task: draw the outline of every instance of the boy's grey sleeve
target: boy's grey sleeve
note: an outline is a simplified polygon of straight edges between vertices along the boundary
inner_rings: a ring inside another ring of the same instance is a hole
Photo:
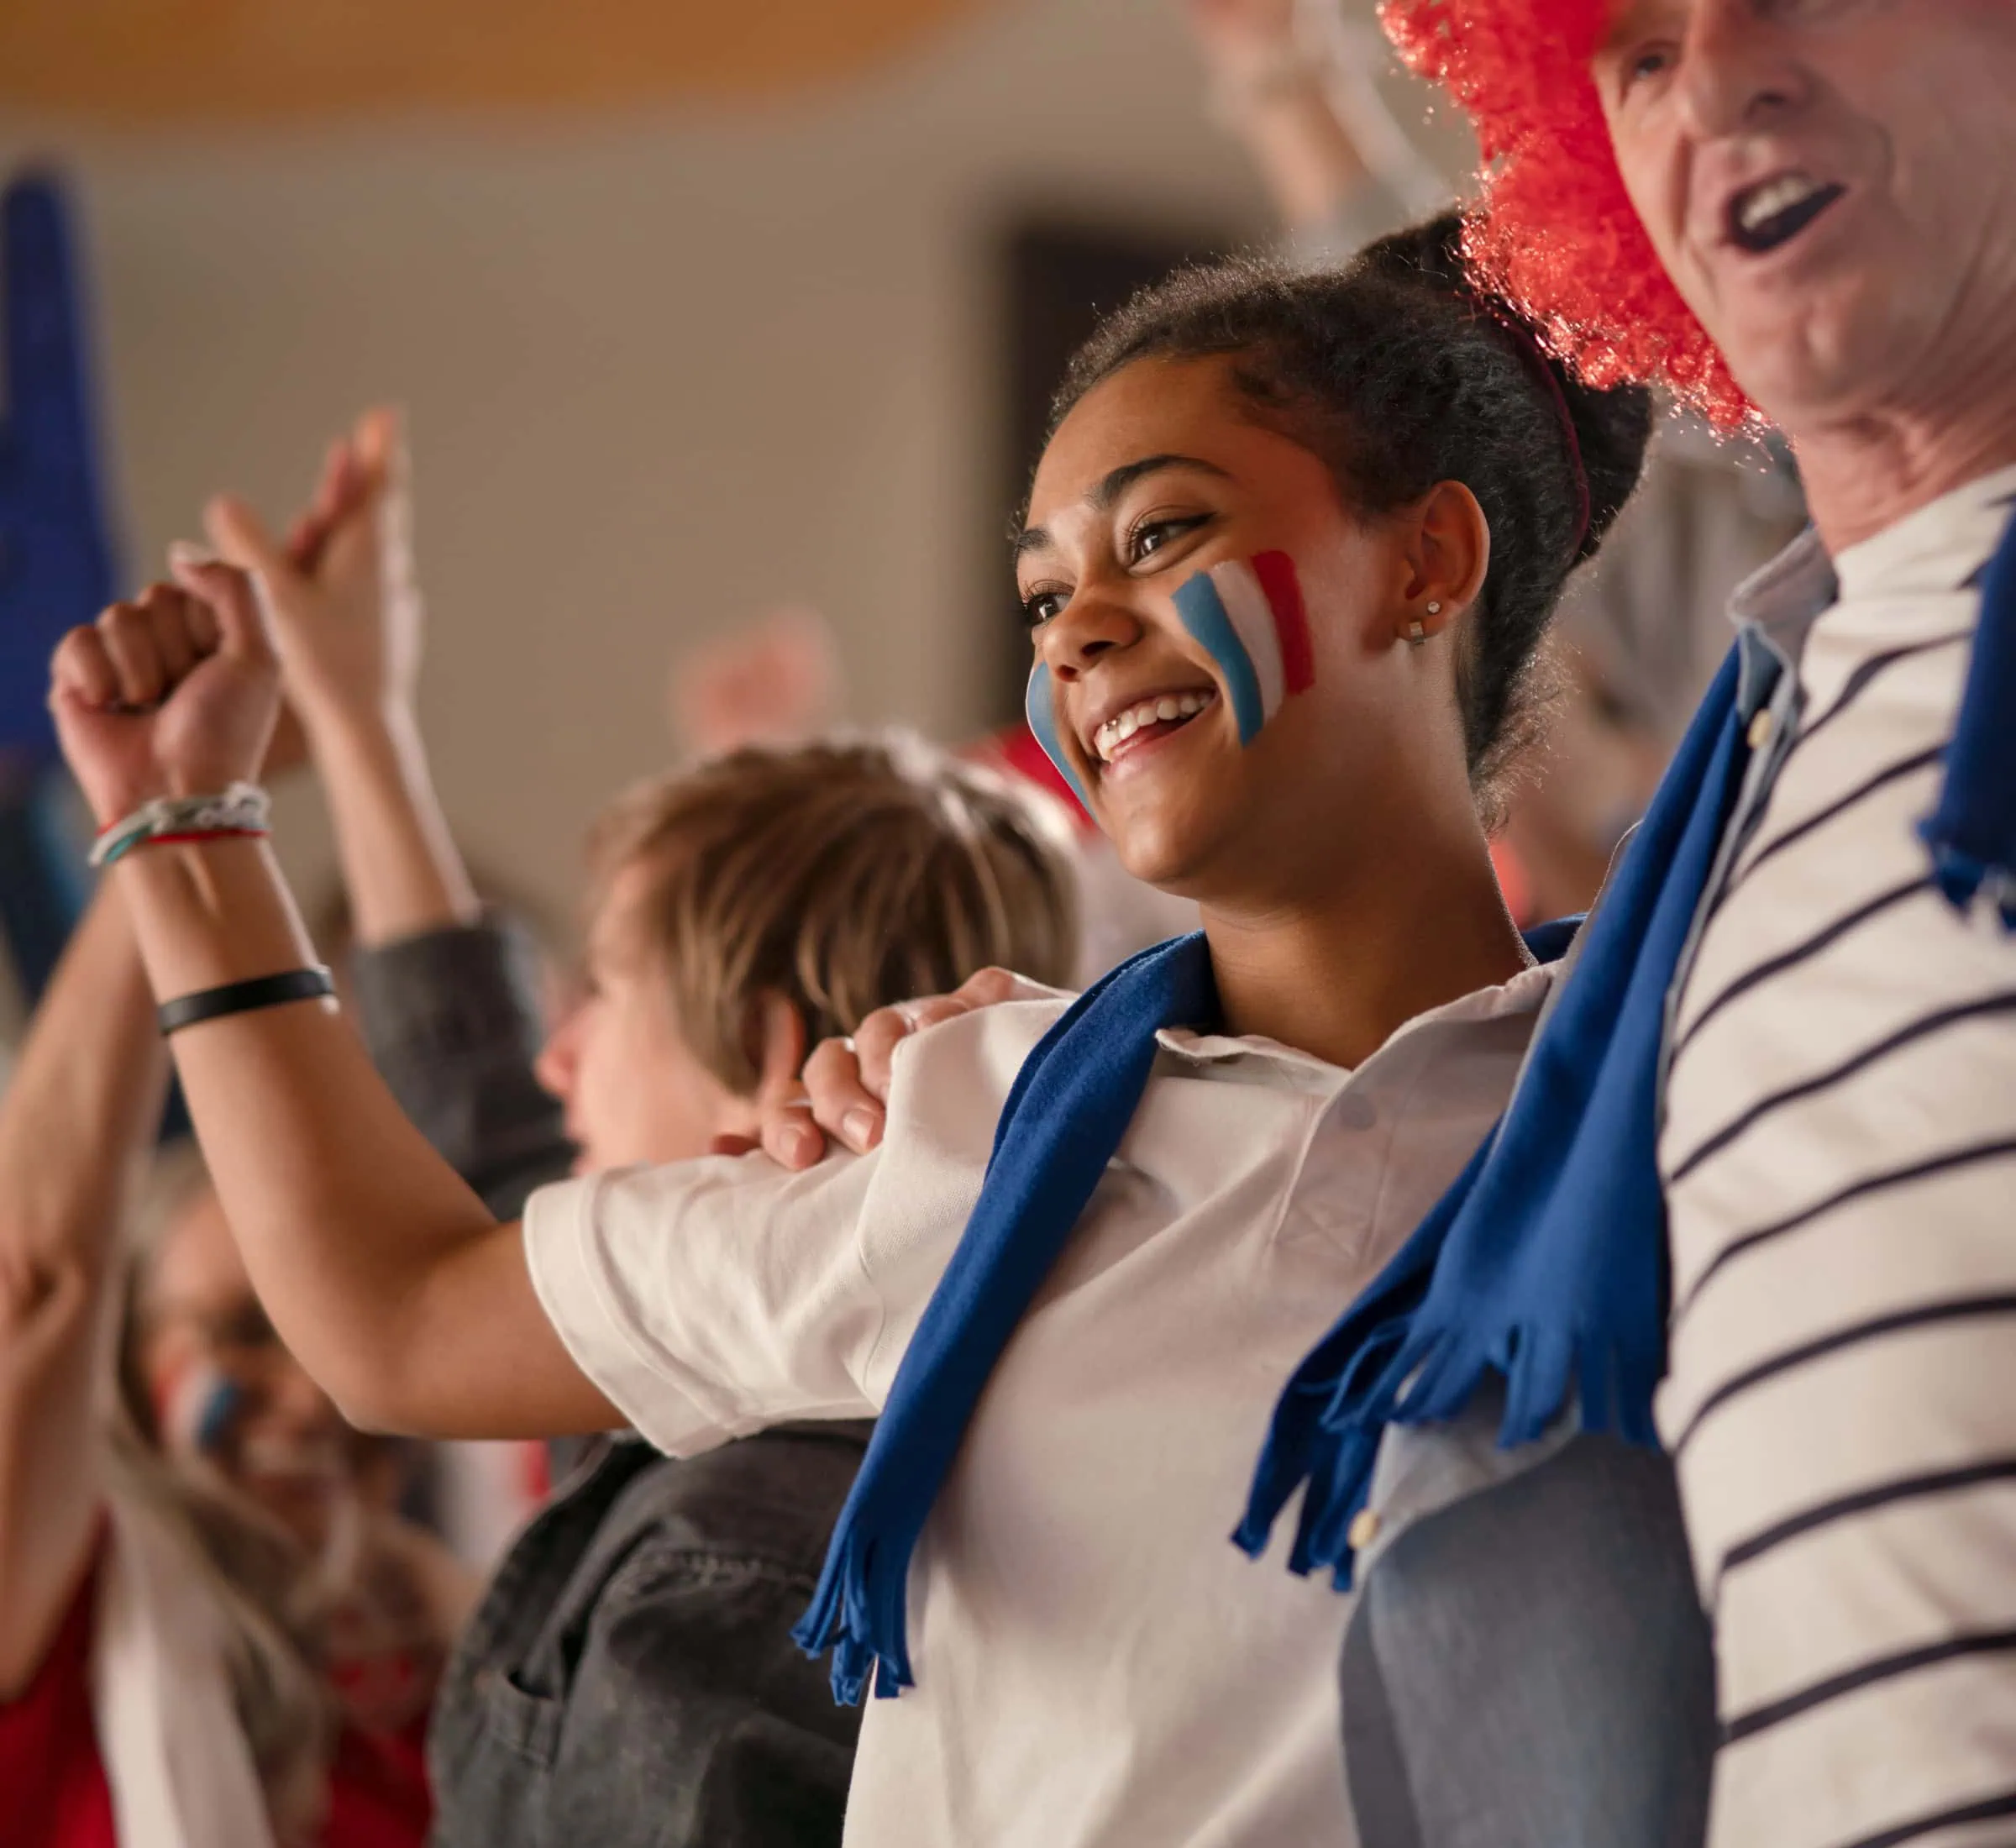
[[[519,1217],[533,1189],[568,1174],[575,1152],[565,1134],[562,1106],[536,1080],[533,1066],[545,1032],[538,1001],[538,953],[523,928],[501,918],[424,932],[354,953],[351,963],[355,1018],[370,1055],[407,1116],[501,1220]]]

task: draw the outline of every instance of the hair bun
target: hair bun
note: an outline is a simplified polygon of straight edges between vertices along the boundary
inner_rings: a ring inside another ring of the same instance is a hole
[[[1355,266],[1471,303],[1503,327],[1508,338],[1547,377],[1567,419],[1587,493],[1588,514],[1574,557],[1578,563],[1593,556],[1641,477],[1651,433],[1651,393],[1641,385],[1629,384],[1599,390],[1583,382],[1556,352],[1542,331],[1513,301],[1479,283],[1464,250],[1469,224],[1465,213],[1453,207],[1429,219],[1375,240],[1360,253]]]
[[[1436,216],[1374,240],[1359,252],[1352,266],[1389,275],[1400,280],[1431,282],[1451,293],[1481,301],[1485,299],[1475,284],[1462,251],[1465,223],[1463,212],[1453,206]]]

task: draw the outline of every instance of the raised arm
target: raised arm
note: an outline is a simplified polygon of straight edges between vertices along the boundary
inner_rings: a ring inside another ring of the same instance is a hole
[[[411,473],[396,412],[370,412],[332,445],[318,491],[283,543],[275,540],[247,502],[220,496],[206,512],[211,540],[229,563],[257,573],[268,594],[287,706],[297,717],[327,796],[356,933],[349,995],[370,1055],[408,1118],[500,1217],[516,1216],[533,1188],[567,1174],[574,1158],[559,1103],[538,1084],[533,1067],[543,1036],[533,952],[523,932],[503,920],[486,920],[436,796],[417,710],[424,616],[412,559]]]
[[[117,1306],[118,1233],[127,1189],[160,1114],[166,1068],[154,1028],[151,1002],[124,910],[113,896],[101,892],[76,931],[37,1011],[0,1110],[0,1700],[18,1694],[34,1677],[83,1568],[103,1497],[97,1398]]]
[[[621,1421],[570,1357],[534,1295],[515,1224],[501,1225],[403,1116],[354,1036],[326,1002],[306,1000],[212,1018],[175,1035],[176,1062],[212,1174],[263,1302],[289,1347],[355,1424],[438,1436],[542,1436],[603,1428]],[[153,798],[216,791],[254,774],[278,711],[279,668],[270,627],[249,576],[227,565],[182,564],[181,587],[158,586],[65,638],[52,667],[52,703],[67,756],[101,824],[126,815]],[[299,968],[314,958],[291,897],[264,840],[228,837],[141,848],[123,856],[110,876],[129,905],[155,996],[163,1000]]]
[[[263,580],[283,666],[284,689],[324,784],[359,942],[372,947],[418,932],[475,922],[480,907],[438,801],[416,714],[423,618],[412,559],[408,463],[397,413],[383,408],[369,412],[332,446],[316,495],[283,543],[272,538],[249,502],[221,496],[205,512],[210,537],[224,559]]]
[[[1185,0],[1190,24],[1211,78],[1211,113],[1246,149],[1291,235],[1337,259],[1443,202],[1449,189],[1414,144],[1382,97],[1376,79],[1386,51],[1375,28],[1345,21],[1335,3],[1314,9],[1294,0]]]

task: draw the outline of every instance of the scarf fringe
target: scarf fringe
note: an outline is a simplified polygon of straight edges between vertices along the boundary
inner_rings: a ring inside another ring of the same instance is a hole
[[[910,1548],[885,1549],[857,1527],[830,1550],[811,1605],[790,1633],[804,1654],[813,1658],[832,1648],[831,1685],[837,1704],[860,1705],[871,1676],[877,1698],[893,1698],[914,1683],[903,1621]],[[890,1639],[886,1646],[877,1646],[877,1637]]]
[[[1405,1322],[1389,1320],[1368,1337],[1333,1382],[1321,1379],[1324,1355],[1315,1356],[1284,1402],[1261,1460],[1252,1500],[1233,1541],[1256,1559],[1263,1551],[1276,1520],[1298,1486],[1305,1489],[1289,1569],[1303,1575],[1326,1567],[1339,1591],[1351,1589],[1356,1567],[1351,1530],[1368,1504],[1379,1445],[1388,1423],[1411,1425],[1445,1423],[1460,1415],[1490,1374],[1504,1379],[1506,1399],[1497,1441],[1506,1450],[1540,1440],[1568,1405],[1576,1407],[1579,1428],[1656,1450],[1659,1442],[1648,1408],[1662,1367],[1659,1355],[1634,1355],[1622,1341],[1598,1334],[1565,1335],[1551,1326],[1528,1320],[1483,1330],[1467,1326],[1415,1326],[1401,1339]]]
[[[2016,931],[2016,517],[2012,517],[1981,577],[1982,601],[1969,668],[1937,805],[1917,831],[1930,853],[1935,881],[1954,908],[1966,914],[1986,895],[2006,931]]]

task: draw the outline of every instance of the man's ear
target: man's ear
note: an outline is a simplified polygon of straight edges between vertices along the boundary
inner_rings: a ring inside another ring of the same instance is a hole
[[[796,1006],[781,993],[765,990],[759,996],[752,1029],[754,1043],[752,1047],[759,1074],[757,1096],[760,1102],[796,1084],[808,1051],[806,1025]]]
[[[1492,538],[1488,521],[1473,491],[1461,481],[1447,480],[1437,484],[1417,507],[1407,549],[1409,567],[1397,639],[1415,640],[1438,634],[1449,627],[1478,598],[1488,571]]]

